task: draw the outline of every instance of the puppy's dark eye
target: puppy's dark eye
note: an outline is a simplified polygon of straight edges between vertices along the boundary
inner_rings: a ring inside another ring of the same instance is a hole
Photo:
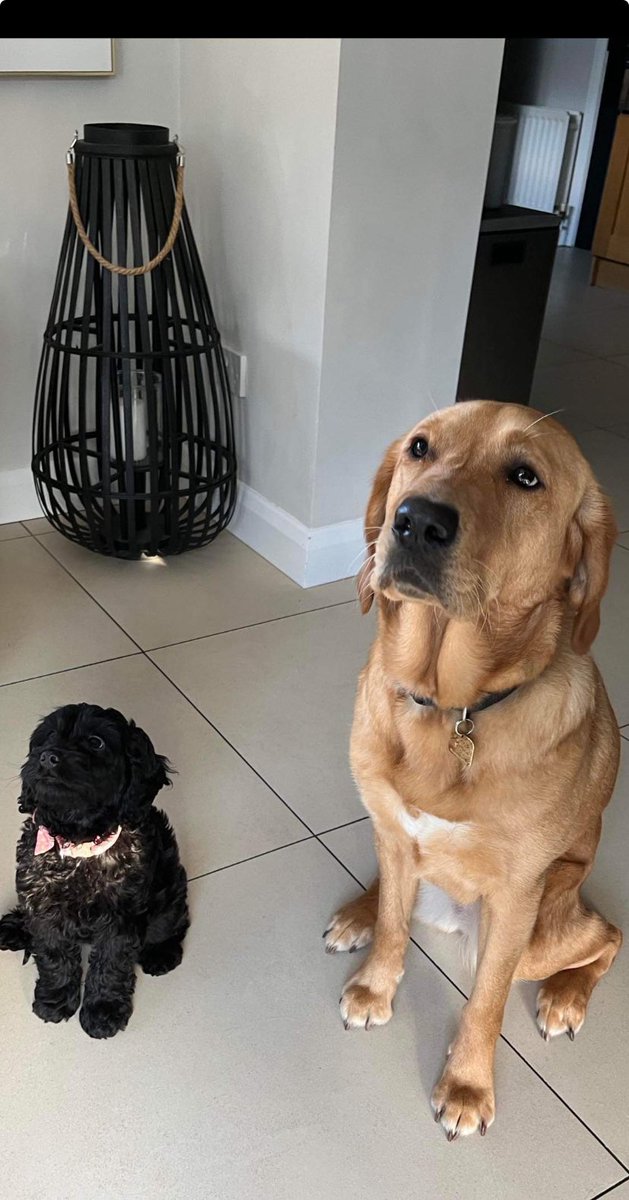
[[[508,472],[508,480],[514,483],[524,489],[533,490],[543,486],[536,472],[529,466],[525,464],[519,464]]]
[[[429,448],[427,440],[423,437],[416,437],[411,443],[409,449],[412,456],[417,459],[423,459],[426,455]]]
[[[91,749],[98,751],[104,750],[105,745],[104,740],[97,735],[90,735],[87,740],[89,745]]]

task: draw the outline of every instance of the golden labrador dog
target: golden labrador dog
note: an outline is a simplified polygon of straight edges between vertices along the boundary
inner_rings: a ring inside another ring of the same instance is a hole
[[[359,576],[363,611],[376,595],[379,611],[378,632],[359,683],[351,745],[351,766],[374,827],[380,875],[370,889],[337,913],[325,935],[328,950],[354,950],[374,940],[370,953],[344,987],[339,1009],[347,1029],[386,1024],[403,970],[412,912],[440,928],[468,934],[477,963],[473,987],[431,1104],[449,1139],[487,1129],[494,1119],[493,1060],[511,980],[544,980],[538,994],[537,1022],[544,1038],[580,1030],[592,990],[611,965],[623,940],[619,930],[584,905],[579,889],[591,870],[601,831],[601,817],[615,784],[619,753],[619,733],[599,671],[588,652],[596,634],[616,528],[611,508],[571,435],[556,422],[521,406],[474,400],[431,415],[389,448],[376,476],[366,515],[367,560]]]

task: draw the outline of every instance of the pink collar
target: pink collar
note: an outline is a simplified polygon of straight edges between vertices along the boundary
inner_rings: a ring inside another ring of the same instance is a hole
[[[86,858],[100,855],[106,852],[114,845],[121,833],[120,825],[111,833],[103,837],[97,837],[91,841],[76,843],[70,842],[58,835],[53,836],[45,826],[37,826],[37,836],[34,851],[35,856],[48,852],[56,845],[61,857]]]

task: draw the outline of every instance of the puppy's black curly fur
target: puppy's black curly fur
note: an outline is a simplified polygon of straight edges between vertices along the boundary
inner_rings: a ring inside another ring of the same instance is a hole
[[[81,943],[92,944],[79,1020],[91,1037],[108,1038],[125,1027],[131,1014],[137,962],[146,973],[158,975],[171,970],[181,962],[183,941],[189,924],[186,875],[180,860],[174,833],[164,813],[152,807],[156,795],[168,782],[168,760],[156,754],[148,735],[116,710],[83,704],[63,706],[46,717],[34,731],[22,773],[21,811],[28,814],[18,843],[16,879],[18,906],[0,920],[0,949],[21,950],[34,955],[38,970],[33,1010],[43,1020],[56,1022],[70,1018],[79,1007],[81,983]],[[38,827],[43,826],[54,836],[74,844],[105,837],[120,825],[121,833],[110,849],[96,857],[61,857],[57,846],[35,856]]]

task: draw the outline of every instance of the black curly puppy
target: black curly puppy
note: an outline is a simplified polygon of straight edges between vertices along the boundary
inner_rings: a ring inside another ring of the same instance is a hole
[[[23,767],[19,810],[29,814],[18,843],[16,879],[18,906],[0,920],[0,948],[33,953],[39,970],[32,1010],[43,1020],[56,1022],[70,1018],[79,1007],[81,992],[81,943],[92,944],[79,1020],[91,1037],[106,1038],[125,1028],[131,1014],[137,962],[146,973],[157,975],[174,969],[182,959],[182,944],[189,924],[186,874],[180,862],[174,833],[164,813],[151,807],[157,794],[168,782],[168,760],[156,754],[148,735],[116,710],[83,704],[60,707],[41,722],[31,737],[28,758]]]

